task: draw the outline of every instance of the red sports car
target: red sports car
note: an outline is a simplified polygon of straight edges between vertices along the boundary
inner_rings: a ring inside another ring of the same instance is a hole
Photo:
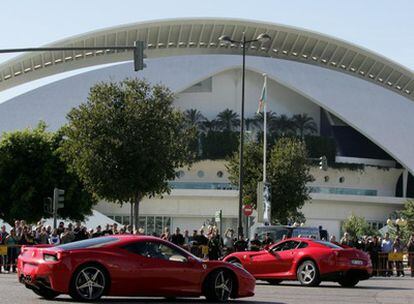
[[[204,295],[208,300],[223,302],[231,298],[254,296],[255,278],[245,270],[229,263],[218,261],[203,261],[171,243],[155,237],[127,235],[129,236],[105,236],[48,248],[24,247],[18,259],[18,275],[19,281],[39,295],[47,299],[52,299],[61,294],[68,294],[74,299],[84,301],[95,301],[104,295],[117,296],[155,296],[170,297],[185,296],[196,297]]]
[[[270,246],[267,250],[238,252],[226,256],[224,260],[244,268],[250,272],[257,279],[268,281],[271,284],[278,284],[284,280],[298,280],[302,285],[309,286],[317,286],[322,281],[334,281],[345,287],[353,287],[361,280],[368,279],[372,272],[372,266],[370,258],[365,252],[351,248],[344,248],[332,243],[306,238],[292,238]]]

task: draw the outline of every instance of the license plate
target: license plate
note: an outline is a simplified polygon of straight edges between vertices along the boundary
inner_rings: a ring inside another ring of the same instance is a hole
[[[363,261],[361,260],[353,260],[355,259],[351,260],[351,264],[356,265],[363,265]]]

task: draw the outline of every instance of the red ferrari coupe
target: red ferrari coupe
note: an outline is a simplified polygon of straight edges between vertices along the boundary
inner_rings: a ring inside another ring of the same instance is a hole
[[[302,285],[309,286],[315,286],[319,285],[321,281],[334,281],[345,287],[353,287],[361,280],[368,279],[372,272],[372,266],[370,258],[365,252],[351,248],[343,248],[332,243],[306,238],[292,238],[280,242],[271,246],[267,249],[262,251],[238,252],[226,256],[224,260],[244,268],[250,272],[257,279],[268,281],[271,284],[278,284],[284,280],[298,280]]]
[[[39,295],[47,299],[52,299],[61,294],[68,294],[74,299],[84,301],[97,301],[102,295],[119,296],[155,296],[170,297],[185,296],[196,297],[204,295],[208,300],[223,302],[231,298],[254,296],[255,278],[245,270],[232,264],[220,261],[203,261],[171,243],[155,237],[127,235],[129,236],[108,236],[90,239],[49,248],[31,247],[24,247],[18,259],[18,275],[19,281]]]

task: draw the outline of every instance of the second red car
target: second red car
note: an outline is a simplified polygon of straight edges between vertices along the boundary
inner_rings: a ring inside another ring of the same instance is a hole
[[[268,281],[271,284],[278,284],[284,280],[298,280],[302,285],[309,286],[315,286],[319,285],[321,281],[334,281],[345,287],[353,287],[361,280],[367,279],[371,276],[372,270],[372,266],[370,258],[365,252],[352,248],[344,248],[332,243],[306,238],[294,238],[285,240],[271,246],[267,250],[238,252],[229,255],[223,260],[244,268],[248,271],[257,279]]]

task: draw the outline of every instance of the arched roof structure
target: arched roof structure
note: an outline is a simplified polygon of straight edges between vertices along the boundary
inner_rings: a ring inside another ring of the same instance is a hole
[[[23,54],[0,65],[0,91],[37,79],[59,73],[100,64],[131,60],[132,56],[131,52],[106,50],[104,46],[118,46],[133,45],[133,41],[140,40],[145,41],[147,45],[146,54],[149,58],[154,57],[195,54],[237,54],[241,52],[237,45],[225,45],[219,42],[218,38],[222,35],[228,35],[234,40],[240,40],[244,31],[247,39],[254,39],[259,33],[266,32],[272,37],[271,42],[263,45],[257,44],[252,44],[247,51],[248,55],[272,57],[302,62],[320,66],[349,74],[375,83],[414,101],[414,73],[408,69],[384,57],[362,48],[341,40],[317,33],[301,29],[270,23],[233,19],[197,18],[195,19],[181,19],[145,22],[124,25],[92,32],[69,38],[49,44],[50,47],[92,47],[103,46],[103,50],[75,52],[77,51],[31,53]]]

